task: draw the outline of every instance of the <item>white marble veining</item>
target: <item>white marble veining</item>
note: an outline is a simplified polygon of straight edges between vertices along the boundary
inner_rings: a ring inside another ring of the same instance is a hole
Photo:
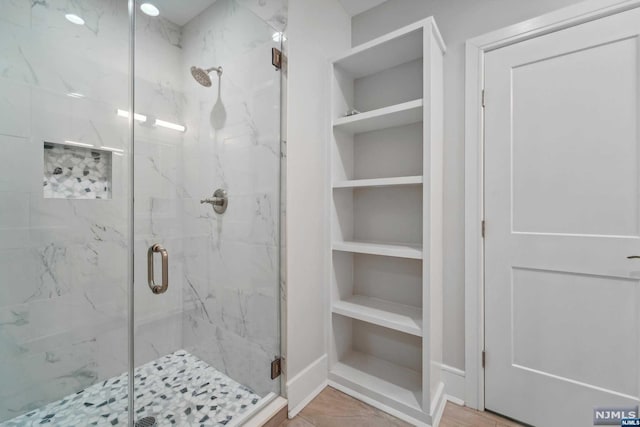
[[[279,327],[279,166],[280,162],[279,117],[280,74],[270,65],[270,50],[278,44],[273,39],[274,29],[246,7],[231,0],[219,0],[183,28],[182,43],[185,63],[203,67],[222,66],[225,70],[220,80],[213,75],[213,87],[205,88],[196,83],[185,68],[183,72],[187,129],[183,148],[185,163],[189,165],[183,180],[193,196],[184,200],[185,230],[185,281],[183,337],[185,347],[232,377],[262,394],[279,390],[279,383],[269,378],[268,363],[280,354]],[[199,205],[197,199],[211,194],[216,187],[226,188],[230,196],[230,206],[223,216],[214,214],[210,207]],[[215,105],[224,105],[226,119],[221,129],[212,127],[210,117]],[[280,10],[275,2],[262,2],[266,10]],[[256,1],[255,6],[264,7]]]
[[[243,5],[267,22],[276,29],[280,31],[284,31],[287,25],[288,9],[288,0],[237,0],[239,4]]]
[[[121,372],[127,369],[127,276],[126,272],[128,249],[127,220],[128,178],[125,172],[129,146],[127,120],[116,116],[116,110],[128,106],[128,22],[126,0],[0,0],[0,149],[11,156],[0,156],[0,254],[0,420],[11,418]],[[43,141],[62,143],[66,140],[126,150],[123,156],[112,155],[112,197],[108,201],[45,199],[43,192]],[[168,338],[160,328],[147,325],[141,334],[139,354],[149,360],[157,357],[151,345],[166,353],[181,347],[181,330],[179,321]],[[141,28],[142,39],[153,43],[156,55],[175,58],[174,75],[179,66],[178,29],[165,25],[162,32],[149,24],[149,30]],[[152,78],[138,78],[140,96],[149,96],[172,83],[155,73]],[[181,108],[164,95],[152,99],[159,116],[171,121]],[[69,11],[85,18],[86,26],[74,26],[63,17]],[[167,174],[161,159],[155,159],[161,172]],[[67,95],[72,92],[84,95],[78,99]],[[146,135],[151,138],[160,133]]]
[[[279,122],[280,76],[269,63],[274,33],[286,25],[286,0],[219,0],[183,27],[138,13],[136,33],[136,112],[187,126],[185,133],[135,122],[135,256],[136,366],[183,347],[261,395],[279,390],[279,381],[269,379],[269,362],[279,354]],[[126,0],[0,0],[0,150],[13,156],[0,156],[0,369],[0,421],[15,417],[127,370],[127,283],[129,178],[126,167],[131,155],[127,120],[115,114],[128,106],[128,21]],[[43,198],[43,141],[60,142],[67,140],[124,150],[112,158],[111,199],[98,201]],[[162,243],[170,252],[170,289],[161,296],[151,294],[146,283],[146,250],[152,243]],[[224,66],[219,92],[217,76],[211,89],[199,86],[188,72],[191,66]],[[230,207],[222,217],[198,202],[221,186],[230,194]],[[211,128],[211,112],[215,105],[224,108],[224,116],[216,113],[222,125]],[[86,26],[70,24],[63,15],[70,12],[84,17]]]

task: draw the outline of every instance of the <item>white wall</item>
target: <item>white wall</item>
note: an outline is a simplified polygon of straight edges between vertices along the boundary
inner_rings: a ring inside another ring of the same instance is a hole
[[[444,65],[445,145],[444,254],[444,363],[459,369],[464,369],[464,133],[464,43],[467,39],[579,2],[575,0],[409,0],[389,0],[380,5],[354,17],[352,21],[352,41],[354,46],[428,16],[434,16],[448,48]]]
[[[328,99],[329,85],[329,58],[350,48],[350,19],[337,0],[292,0],[289,5],[288,44],[289,50],[287,140],[287,241],[287,297],[287,393],[291,415],[326,381],[326,338],[328,278],[326,274],[326,205],[328,198],[326,186],[326,150],[329,133]]]

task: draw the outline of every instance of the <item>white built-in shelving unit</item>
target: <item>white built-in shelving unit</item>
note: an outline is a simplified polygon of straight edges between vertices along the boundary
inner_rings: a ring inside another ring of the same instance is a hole
[[[331,62],[331,115],[332,119],[329,185],[331,194],[330,213],[331,229],[330,258],[330,348],[329,381],[332,386],[417,425],[435,425],[445,403],[440,370],[442,355],[442,314],[443,58],[445,47],[433,18],[428,18],[350,50]],[[361,113],[347,116],[354,109]]]

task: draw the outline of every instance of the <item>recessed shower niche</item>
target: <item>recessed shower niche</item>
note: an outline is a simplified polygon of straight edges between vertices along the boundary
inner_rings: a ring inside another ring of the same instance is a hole
[[[44,142],[43,198],[82,199],[111,199],[112,185],[112,152],[88,147],[55,143]]]

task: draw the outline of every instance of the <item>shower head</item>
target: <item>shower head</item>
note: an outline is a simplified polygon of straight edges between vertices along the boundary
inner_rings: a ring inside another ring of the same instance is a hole
[[[221,76],[223,71],[222,67],[212,67],[207,69],[203,69],[198,67],[192,66],[191,69],[191,73],[195,80],[201,85],[207,87],[211,87],[212,83],[209,73],[212,71],[216,71],[219,77]]]

